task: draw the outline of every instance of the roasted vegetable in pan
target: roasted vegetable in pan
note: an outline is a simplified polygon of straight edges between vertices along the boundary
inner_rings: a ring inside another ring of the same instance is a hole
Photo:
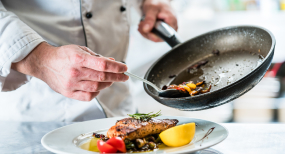
[[[208,88],[204,89],[203,89],[205,82],[206,81],[202,81],[195,84],[194,83],[193,81],[188,81],[190,82],[185,82],[181,84],[177,85],[175,85],[163,86],[162,90],[171,89],[175,89],[180,91],[184,93],[188,92],[190,96],[199,95],[197,94],[205,93],[209,92],[211,89],[211,84]]]

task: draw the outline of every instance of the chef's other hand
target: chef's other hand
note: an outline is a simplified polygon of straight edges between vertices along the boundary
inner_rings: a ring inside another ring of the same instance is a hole
[[[138,30],[144,37],[155,42],[160,42],[162,41],[159,37],[152,33],[151,32],[157,20],[162,20],[168,24],[172,27],[177,31],[178,27],[177,23],[177,19],[172,8],[170,4],[170,0],[145,0],[142,6],[142,9],[145,16],[143,21],[140,22]]]
[[[90,101],[99,94],[99,91],[112,85],[113,82],[122,82],[127,81],[129,77],[121,73],[127,71],[127,67],[124,63],[117,62],[112,58],[108,58],[100,56],[95,54],[89,49],[85,47],[76,45],[67,45],[59,47],[54,47],[44,42],[39,45],[27,56],[21,61],[17,63],[13,63],[12,66],[13,69],[25,74],[31,75],[40,79],[47,83],[53,90],[67,97],[83,101]]]

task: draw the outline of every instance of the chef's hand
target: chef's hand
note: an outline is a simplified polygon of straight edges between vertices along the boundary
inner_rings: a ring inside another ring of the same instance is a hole
[[[145,0],[142,6],[142,9],[145,16],[144,20],[140,22],[138,29],[139,32],[146,38],[155,42],[160,42],[162,41],[159,37],[152,33],[151,32],[152,28],[153,30],[154,25],[157,20],[162,20],[168,24],[172,27],[177,31],[178,27],[177,23],[177,19],[174,13],[174,11],[171,7],[170,4],[170,0]]]
[[[99,91],[112,85],[113,82],[122,82],[127,81],[129,77],[121,73],[127,71],[127,67],[124,63],[117,62],[112,58],[108,58],[96,55],[89,49],[85,47],[76,45],[69,45],[58,47],[54,47],[44,42],[37,46],[26,58],[19,62],[12,65],[13,69],[22,73],[30,75],[38,78],[42,80],[48,84],[52,89],[61,94],[67,97],[83,101],[90,101],[99,94]]]

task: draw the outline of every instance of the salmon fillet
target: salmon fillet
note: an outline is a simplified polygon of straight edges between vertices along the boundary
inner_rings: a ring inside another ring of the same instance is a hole
[[[140,138],[143,138],[149,135],[157,134],[169,128],[174,127],[178,123],[178,119],[157,119],[153,118],[147,121],[143,121],[132,118],[126,118],[116,122],[116,124],[109,129],[107,133],[107,137],[109,138],[114,137],[120,137],[124,140],[127,139],[132,140]]]

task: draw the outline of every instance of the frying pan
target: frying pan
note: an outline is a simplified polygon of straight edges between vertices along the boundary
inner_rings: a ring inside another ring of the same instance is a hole
[[[164,105],[181,110],[188,111],[194,111],[212,108],[229,102],[239,97],[247,92],[251,89],[262,79],[270,65],[274,54],[274,50],[276,42],[272,33],[264,28],[253,26],[236,26],[219,29],[206,33],[186,41],[182,43],[173,29],[168,25],[162,21],[158,21],[155,26],[152,32],[159,36],[173,48],[157,60],[148,70],[144,78],[152,82],[159,87],[163,87],[164,85],[177,84],[188,81],[198,82],[204,80],[206,81],[206,89],[211,83],[212,87],[210,92],[190,97],[169,98],[158,96],[156,90],[144,83],[144,88],[147,93],[157,101]],[[201,61],[207,64],[198,68],[190,69],[196,64],[201,63]]]

